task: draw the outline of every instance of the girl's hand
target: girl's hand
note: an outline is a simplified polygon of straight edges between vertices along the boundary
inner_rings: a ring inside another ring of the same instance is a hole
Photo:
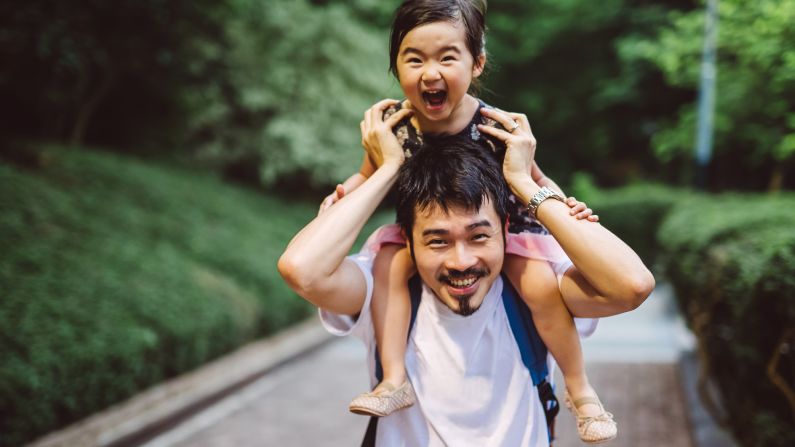
[[[400,102],[392,99],[386,99],[377,103],[365,112],[364,119],[360,124],[362,136],[362,145],[376,169],[385,164],[394,163],[401,166],[405,157],[403,150],[392,130],[395,125],[412,113],[412,109],[401,109],[385,120],[383,119],[384,111],[389,107]]]
[[[591,222],[599,222],[599,216],[592,213],[594,212],[583,202],[577,201],[575,197],[572,196],[567,198],[565,202],[570,208],[570,215],[574,215],[578,220],[586,219]]]
[[[534,159],[537,142],[532,132],[526,115],[506,112],[484,107],[480,110],[482,114],[500,123],[506,130],[502,130],[492,126],[478,125],[479,130],[500,140],[506,145],[506,153],[503,165],[503,172],[509,184],[528,180],[533,182],[529,175]]]
[[[345,194],[345,190],[342,184],[338,184],[336,187],[334,192],[326,197],[322,202],[319,208],[318,215],[322,214],[325,211],[338,201],[343,198]]]

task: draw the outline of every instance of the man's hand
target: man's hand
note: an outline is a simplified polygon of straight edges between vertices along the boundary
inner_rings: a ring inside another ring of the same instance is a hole
[[[518,194],[515,187],[520,184],[529,184],[538,189],[530,174],[534,159],[537,142],[532,132],[527,118],[524,114],[510,113],[484,107],[480,113],[500,123],[506,130],[502,130],[492,126],[478,125],[479,130],[498,139],[506,145],[506,153],[503,165],[503,173],[511,189]]]
[[[386,120],[383,119],[385,110],[400,101],[390,99],[386,99],[377,103],[365,112],[364,117],[360,124],[362,136],[362,144],[374,166],[378,168],[385,164],[392,164],[401,165],[405,158],[402,147],[393,133],[392,128],[414,111],[409,108],[401,109]]]

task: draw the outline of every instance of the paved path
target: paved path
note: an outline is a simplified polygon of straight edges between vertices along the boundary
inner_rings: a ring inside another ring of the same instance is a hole
[[[357,446],[368,422],[366,418],[348,413],[345,407],[352,397],[367,387],[364,349],[357,340],[344,339],[334,341],[296,361],[282,367],[148,443],[147,447]],[[692,342],[677,317],[669,290],[663,285],[635,312],[602,320],[595,335],[584,342],[589,375],[603,401],[619,422],[619,439],[607,445],[615,447],[624,446],[691,447],[690,433],[676,362],[680,352]],[[580,446],[572,417],[563,409],[558,419],[556,447]]]

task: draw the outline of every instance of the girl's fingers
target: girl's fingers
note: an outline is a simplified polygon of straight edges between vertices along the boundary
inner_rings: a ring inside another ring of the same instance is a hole
[[[335,191],[336,195],[336,200],[339,200],[343,198],[345,194],[345,190],[343,186],[344,185],[338,184],[336,187]]]
[[[579,202],[572,206],[570,203],[571,210],[570,211],[570,215],[574,215],[582,212],[586,210],[586,207],[584,203]]]

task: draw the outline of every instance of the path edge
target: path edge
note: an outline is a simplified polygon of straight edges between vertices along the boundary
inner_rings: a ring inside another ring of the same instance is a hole
[[[29,443],[26,447],[119,447],[138,444],[145,439],[220,399],[229,393],[250,383],[274,368],[314,350],[334,338],[322,326],[317,317],[313,316],[270,337],[249,343],[192,371],[158,384],[124,401]]]

